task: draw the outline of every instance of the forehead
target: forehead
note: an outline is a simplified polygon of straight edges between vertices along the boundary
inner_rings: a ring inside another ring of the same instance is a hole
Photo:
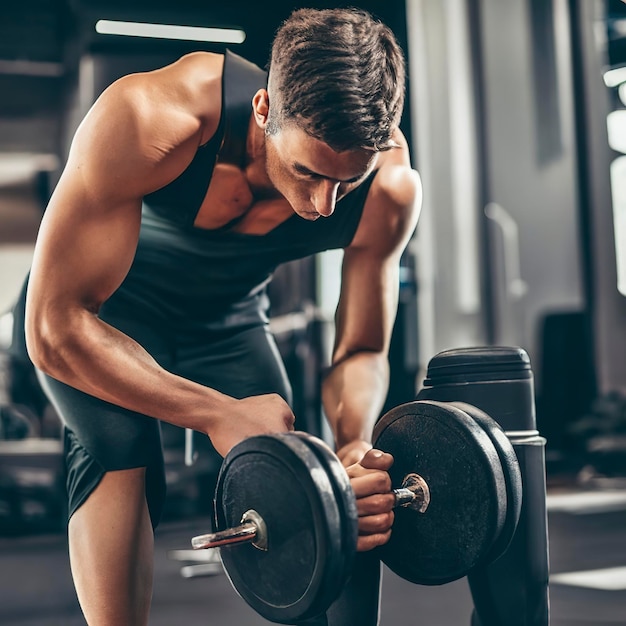
[[[296,126],[290,125],[282,128],[280,132],[270,138],[274,143],[280,158],[289,166],[299,165],[314,173],[333,179],[348,180],[355,178],[365,173],[373,166],[377,159],[379,153],[364,149],[336,152],[326,144],[312,137]]]

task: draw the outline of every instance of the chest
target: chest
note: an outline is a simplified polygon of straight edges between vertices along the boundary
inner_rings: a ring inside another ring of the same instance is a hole
[[[215,230],[231,224],[230,230],[240,233],[262,235],[269,232],[292,215],[293,211],[288,202],[281,197],[263,198],[253,192],[249,181],[251,173],[247,172],[232,164],[218,162],[214,167],[210,182],[194,221],[194,227],[209,230]]]

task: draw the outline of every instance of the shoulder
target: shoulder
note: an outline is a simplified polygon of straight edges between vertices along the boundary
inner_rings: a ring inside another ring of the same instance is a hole
[[[381,155],[380,166],[372,186],[372,193],[377,195],[388,204],[400,208],[405,207],[410,210],[416,210],[416,199],[421,204],[421,180],[419,174],[412,166],[407,141],[399,130],[394,136],[394,140],[397,146]]]
[[[391,252],[406,245],[416,226],[420,213],[422,201],[422,186],[419,174],[411,165],[407,143],[399,131],[394,138],[398,146],[380,155],[380,163],[368,193],[360,223],[351,245],[377,248],[382,252]]]
[[[96,113],[104,112],[107,117],[124,117],[157,133],[170,131],[186,133],[201,131],[203,135],[212,135],[217,127],[221,110],[221,80],[223,68],[223,55],[204,52],[187,54],[171,64],[151,71],[129,74],[117,80],[104,90],[92,108]]]
[[[72,161],[79,161],[84,172],[88,171],[95,179],[109,184],[111,176],[122,177],[132,172],[138,193],[148,193],[162,186],[180,174],[192,159],[197,147],[209,139],[217,127],[221,110],[221,77],[222,55],[199,53],[185,56],[171,65],[150,72],[131,74],[118,79],[102,93],[83,120],[75,136],[70,156]]]

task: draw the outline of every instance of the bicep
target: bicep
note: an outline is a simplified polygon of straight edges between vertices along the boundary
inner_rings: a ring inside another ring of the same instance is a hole
[[[139,234],[141,199],[94,199],[81,183],[68,176],[61,180],[44,216],[37,241],[29,286],[29,303],[37,302],[47,306],[78,307],[94,311],[114,292],[123,280],[133,260]],[[105,210],[99,203],[107,204]]]

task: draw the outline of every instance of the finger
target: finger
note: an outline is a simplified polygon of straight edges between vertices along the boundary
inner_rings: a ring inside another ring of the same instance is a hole
[[[360,450],[353,450],[344,454],[340,459],[344,467],[348,467],[359,463],[362,459],[366,451]]]
[[[396,501],[395,496],[391,493],[380,493],[357,499],[357,510],[359,516],[374,515],[388,513],[392,511]]]
[[[392,466],[394,458],[391,454],[375,449],[371,449],[364,455],[359,464],[366,469],[371,469],[388,470]]]
[[[372,448],[371,443],[364,440],[358,440],[350,443],[337,450],[337,455],[345,467],[346,467],[359,462],[368,451]]]
[[[351,476],[351,485],[357,499],[362,498],[376,494],[389,494],[391,491],[391,479],[388,473],[384,471],[371,471],[360,476]]]
[[[371,550],[388,542],[391,535],[391,529],[389,532],[359,536],[357,542],[357,550],[360,552]]]
[[[394,520],[394,513],[391,511],[386,513],[375,515],[370,515],[363,517],[359,517],[358,522],[359,535],[383,534],[390,530]]]

